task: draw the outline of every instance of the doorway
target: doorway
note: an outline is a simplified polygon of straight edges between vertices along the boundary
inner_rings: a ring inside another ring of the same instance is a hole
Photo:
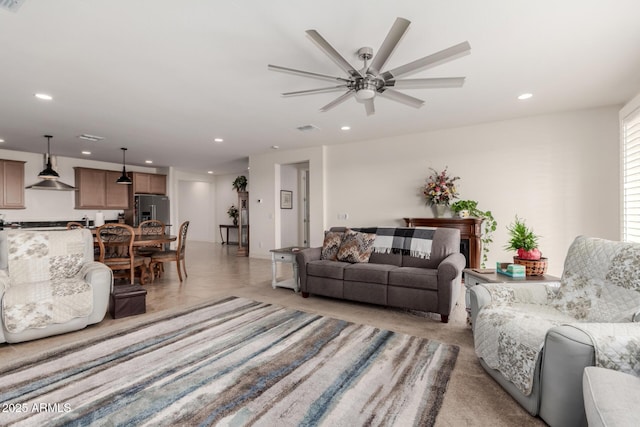
[[[310,239],[309,218],[309,205],[310,201],[309,194],[309,161],[297,163],[280,165],[280,191],[284,193],[292,202],[280,207],[280,237],[281,247],[297,246],[302,247],[308,247]]]

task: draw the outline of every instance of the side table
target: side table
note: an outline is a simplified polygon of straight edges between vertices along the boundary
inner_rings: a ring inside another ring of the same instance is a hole
[[[300,291],[299,284],[298,268],[296,260],[296,253],[301,249],[298,247],[287,247],[285,248],[274,249],[270,250],[272,257],[272,286],[275,290],[276,287],[282,287],[292,289],[297,293]],[[279,262],[288,263],[292,264],[293,270],[293,278],[280,281],[277,281],[276,274],[276,263]]]
[[[469,289],[474,286],[483,283],[537,283],[559,287],[561,278],[549,275],[535,276],[528,276],[521,278],[515,278],[505,275],[496,273],[494,269],[492,273],[481,273],[471,268],[465,268],[463,271],[464,284],[466,289],[465,296],[465,303],[468,316],[468,320],[470,320],[470,298]]]

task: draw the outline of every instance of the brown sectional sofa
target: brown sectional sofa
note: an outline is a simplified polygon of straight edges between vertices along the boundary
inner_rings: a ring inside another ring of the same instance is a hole
[[[395,307],[431,312],[440,314],[442,322],[446,323],[461,291],[461,277],[465,264],[464,255],[460,253],[460,234],[458,229],[437,228],[433,236],[431,254],[428,259],[395,253],[372,253],[368,263],[352,263],[321,259],[321,247],[302,250],[296,254],[302,295],[305,299],[312,294]],[[336,227],[329,231],[342,231],[345,229]]]

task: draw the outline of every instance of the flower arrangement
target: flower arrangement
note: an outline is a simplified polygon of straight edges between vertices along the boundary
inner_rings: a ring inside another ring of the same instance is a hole
[[[228,209],[227,213],[232,220],[233,220],[234,225],[237,225],[237,222],[239,214],[238,208],[234,205],[230,205],[232,206]]]
[[[442,172],[438,172],[432,168],[431,169],[434,174],[429,177],[423,191],[429,205],[444,205],[448,206],[452,200],[458,198],[458,193],[454,182],[461,178],[457,176],[451,177],[449,176],[446,167]]]

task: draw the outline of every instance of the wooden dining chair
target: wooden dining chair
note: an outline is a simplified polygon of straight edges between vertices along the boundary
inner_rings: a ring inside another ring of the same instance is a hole
[[[161,236],[165,234],[166,225],[162,221],[153,219],[141,222],[138,227],[138,234],[142,236]],[[154,253],[164,249],[164,244],[158,244],[154,246],[143,246],[136,249],[138,255],[150,257]],[[157,263],[151,262],[150,268],[151,278],[152,282],[156,276],[158,277],[161,275],[163,267],[163,263]]]
[[[66,224],[66,228],[69,229],[73,229],[84,228],[84,225],[78,222],[71,221]]]
[[[130,283],[134,285],[135,274],[136,268],[140,268],[140,283],[145,284],[149,269],[151,259],[148,257],[136,255],[133,249],[133,244],[135,236],[135,229],[128,225],[116,223],[109,223],[96,228],[96,237],[99,245],[100,253],[98,260],[112,269],[114,273],[114,278],[120,278],[129,279]]]
[[[165,234],[165,225],[162,221],[158,220],[147,220],[140,223],[138,227],[138,234],[144,236],[161,236]],[[143,253],[147,254],[153,252],[163,249],[163,244],[159,244],[155,246],[146,246],[138,248],[138,253],[142,254]]]
[[[182,273],[183,269],[185,277],[188,277],[185,261],[186,238],[189,225],[189,221],[185,221],[180,226],[176,249],[174,250],[155,251],[151,256],[151,260],[152,264],[155,264],[167,262],[176,262],[177,270],[180,282],[183,282]]]

